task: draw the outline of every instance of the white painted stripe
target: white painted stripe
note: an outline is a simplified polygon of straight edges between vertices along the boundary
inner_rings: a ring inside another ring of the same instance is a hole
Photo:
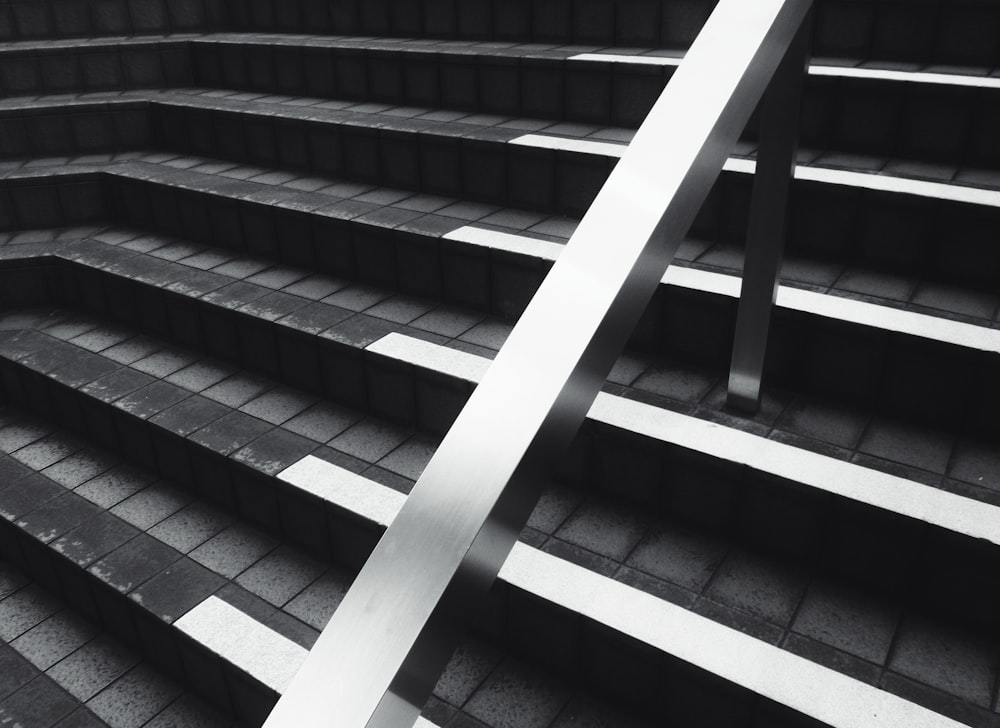
[[[554,262],[565,246],[556,243],[504,232],[472,226],[464,226],[448,233],[443,236],[444,238],[468,243],[495,250],[529,256]]]
[[[957,728],[961,725],[912,703],[653,596],[518,542],[499,572],[499,578],[516,587],[608,627],[837,728],[897,728],[904,725],[916,728]],[[335,480],[341,479],[340,467],[311,457],[308,471]],[[367,490],[377,499],[376,491],[390,489],[371,481]]]
[[[307,657],[307,650],[218,597],[210,596],[175,622],[176,627],[225,661],[264,684],[279,694],[283,692]],[[373,503],[380,504],[390,501],[389,493],[399,495],[385,486],[366,480],[365,486]],[[319,460],[330,468],[324,472],[324,479],[343,480],[348,472]],[[420,716],[415,723],[413,728],[437,728],[439,726]],[[339,504],[349,509],[358,504],[356,500],[348,498]],[[401,507],[401,500],[389,516],[389,523]],[[355,511],[359,516],[368,517],[364,511]]]
[[[924,197],[1000,208],[1000,190],[985,189],[956,184],[928,181],[895,176],[820,167],[798,165],[795,171],[795,179]],[[581,152],[618,158],[622,157],[628,144],[531,133],[514,138],[507,143],[563,151]],[[723,166],[724,171],[748,174],[755,173],[756,162],[752,159],[729,158]]]
[[[528,546],[518,543],[500,572],[500,578],[536,596],[555,603],[714,674],[836,728],[960,728],[959,723],[882,690],[788,652],[648,594]]]
[[[1000,353],[1000,330],[975,325],[837,296],[780,285],[776,302],[779,307],[833,319],[872,327],[987,352]],[[469,226],[450,232],[448,238],[480,246],[503,249],[551,261],[555,261],[565,246],[522,236]],[[670,266],[661,280],[663,284],[735,298],[741,294],[741,277],[679,266]]]
[[[811,166],[799,166],[795,170],[795,179],[881,191],[994,207],[1000,207],[1000,190],[992,190],[947,183],[927,181],[895,176]],[[755,172],[756,164],[754,160],[738,158],[730,158],[724,165],[723,170],[751,175]]]
[[[996,77],[914,71],[905,71],[860,67],[820,66],[815,65],[809,68],[810,75],[865,79],[871,80],[896,81],[937,85],[970,87],[979,88],[1000,88],[1000,78]]]
[[[309,456],[280,472],[279,478],[329,503],[336,504],[362,516],[368,520],[387,527],[406,498],[403,494],[388,488],[372,490],[370,480],[342,468],[330,469],[325,461]]]
[[[856,300],[789,287],[780,286],[776,303],[784,308],[877,328],[991,353],[1000,353],[1000,330],[975,325]]]
[[[175,622],[177,628],[221,658],[236,666],[279,694],[285,689],[306,658],[307,650],[219,598],[211,596]]]
[[[562,151],[586,153],[620,158],[628,148],[627,144],[542,134],[530,133],[512,139],[508,143],[518,145]]]
[[[723,460],[745,465],[753,469],[970,536],[1000,544],[1000,508],[929,486],[697,418],[605,393],[599,393],[588,415],[593,420]],[[369,346],[369,350],[400,361],[475,383],[480,381],[490,360],[396,333],[391,333]],[[481,360],[478,369],[471,359]]]
[[[1000,78],[996,77],[912,71],[906,71],[860,67],[810,65],[809,75],[914,83],[981,88],[1000,88]],[[593,61],[640,65],[652,65],[666,67],[678,67],[684,58],[641,55],[633,55],[606,53],[580,53],[567,58],[571,61]]]
[[[580,53],[567,58],[571,61],[592,61],[629,64],[636,65],[679,66],[683,57],[674,57],[604,53]]]

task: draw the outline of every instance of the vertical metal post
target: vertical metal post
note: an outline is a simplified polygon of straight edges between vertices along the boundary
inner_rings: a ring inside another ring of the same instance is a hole
[[[763,97],[760,107],[759,142],[748,229],[741,295],[739,303],[728,387],[727,405],[753,414],[759,409],[761,382],[772,310],[775,302],[786,235],[787,203],[790,184],[794,174],[798,143],[798,130],[803,80],[807,70],[810,23],[808,17],[789,49]]]

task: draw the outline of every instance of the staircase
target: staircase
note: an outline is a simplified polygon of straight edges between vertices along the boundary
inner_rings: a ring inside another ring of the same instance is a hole
[[[708,0],[2,0],[0,7],[0,619],[0,718],[31,726],[261,726],[712,10]],[[1000,377],[1000,245],[1000,10],[992,0],[817,0],[786,252],[772,326],[760,412],[750,417],[724,405],[757,142],[751,122],[493,588],[423,711],[423,728],[946,726],[1000,727]]]

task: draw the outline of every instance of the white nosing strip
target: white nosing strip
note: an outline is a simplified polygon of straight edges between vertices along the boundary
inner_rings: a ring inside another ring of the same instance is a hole
[[[720,459],[736,463],[820,490],[939,526],[962,534],[1000,544],[1000,508],[916,482],[697,418],[601,392],[587,416],[593,420]],[[473,382],[479,382],[489,360],[396,333],[391,333],[369,346],[369,350],[406,363]],[[478,370],[470,359],[480,359]]]
[[[580,53],[567,58],[571,61],[592,61],[641,65],[670,66],[679,66],[684,58],[677,57],[599,53]]]
[[[210,596],[175,622],[176,627],[220,657],[236,666],[279,694],[283,692],[303,663],[307,655],[307,650],[233,606],[215,596]]]
[[[328,463],[315,457],[306,457],[281,472],[278,477],[323,500],[344,507],[368,520],[387,527],[406,498],[403,494],[388,488],[376,491],[372,490],[368,479],[342,468],[331,469]]]
[[[563,151],[587,153],[620,158],[628,148],[627,144],[542,134],[530,133],[511,139],[508,143],[517,145]]]
[[[910,178],[813,166],[798,165],[795,170],[795,179],[845,186],[993,207],[1000,207],[1000,190],[985,189],[956,184],[919,180]],[[581,152],[618,158],[622,157],[628,148],[627,144],[531,133],[511,139],[508,143],[518,145],[562,151]],[[747,174],[754,174],[756,166],[754,159],[728,158],[723,167],[724,171]]]
[[[1000,353],[1000,330],[970,324],[847,298],[782,286],[778,290],[777,305],[789,309],[858,324],[987,352]]]
[[[896,728],[903,725],[914,728],[957,728],[961,725],[917,705],[648,594],[518,542],[499,573],[499,578],[514,586],[631,637],[764,696],[839,728]],[[306,460],[316,461],[296,472],[314,474],[310,477],[341,478],[340,467],[307,455]],[[367,487],[373,500],[387,487],[369,480]]]
[[[281,695],[307,657],[307,650],[218,597],[210,596],[175,622],[177,628],[225,661],[264,684]],[[389,500],[388,493],[397,494],[389,488],[364,480],[373,502],[382,503]],[[343,479],[345,471],[322,461],[317,461],[329,467],[324,474],[325,479]],[[429,720],[419,716],[413,728],[440,728]],[[357,505],[357,501],[349,498],[340,504],[347,508]],[[368,518],[364,511],[355,511],[358,515]],[[398,509],[398,505],[389,518],[390,523]]]
[[[825,66],[812,65],[809,70],[810,75],[865,79],[870,80],[896,81],[937,85],[970,87],[979,88],[1000,88],[1000,77],[979,76],[917,71],[901,71],[897,70],[857,67]]]
[[[837,296],[780,285],[776,302],[779,307],[833,319],[872,327],[987,352],[1000,353],[1000,330],[975,325]],[[483,247],[501,249],[555,262],[565,246],[513,234],[469,226],[465,226],[447,234],[447,238]],[[737,276],[672,265],[660,281],[664,284],[735,298],[740,295],[742,280]]]
[[[564,246],[556,243],[504,232],[472,226],[465,226],[443,235],[444,238],[473,244],[495,250],[539,258],[553,262],[561,252]]]
[[[1000,78],[989,76],[978,76],[916,71],[904,71],[861,67],[810,65],[809,75],[914,83],[981,88],[1000,88]],[[567,58],[571,61],[595,61],[638,65],[679,66],[684,59],[680,57],[671,57],[601,53],[580,53]]]

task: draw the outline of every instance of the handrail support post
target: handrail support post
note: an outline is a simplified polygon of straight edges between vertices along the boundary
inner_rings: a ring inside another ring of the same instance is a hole
[[[795,168],[798,146],[798,131],[803,81],[807,70],[811,13],[805,20],[768,87],[760,105],[759,139],[746,245],[741,293],[739,301],[728,387],[727,406],[752,414],[758,412],[761,396],[761,384],[772,312],[776,300],[786,236],[788,196]]]

